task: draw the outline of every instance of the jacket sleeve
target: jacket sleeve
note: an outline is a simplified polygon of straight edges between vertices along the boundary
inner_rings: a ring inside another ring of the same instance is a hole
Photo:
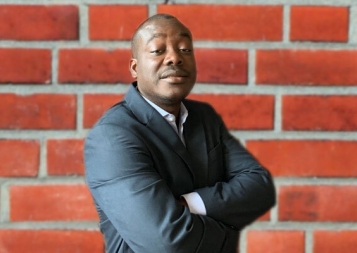
[[[92,195],[96,202],[104,212],[124,240],[134,252],[164,252],[187,253],[194,252],[201,253],[213,252],[211,253],[234,252],[234,243],[237,239],[237,232],[222,223],[217,221],[210,217],[191,214],[187,208],[180,205],[173,195],[165,182],[154,169],[150,151],[132,129],[126,129],[110,124],[98,124],[87,136],[85,144],[85,157],[86,179]]]
[[[259,164],[257,160],[229,133],[220,117],[214,113],[217,122],[219,122],[220,141],[216,148],[221,150],[223,161],[223,168],[220,168],[225,171],[226,179],[224,182],[217,182],[214,186],[197,189],[196,192],[201,196],[206,208],[207,216],[224,223],[237,229],[241,229],[246,225],[250,223],[270,209],[275,203],[275,189],[272,178],[269,172]]]

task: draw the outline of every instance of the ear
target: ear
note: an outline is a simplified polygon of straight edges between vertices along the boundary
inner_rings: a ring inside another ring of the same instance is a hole
[[[137,60],[132,58],[130,61],[130,67],[129,65],[131,76],[136,80],[137,78],[137,69],[136,71],[137,65]]]

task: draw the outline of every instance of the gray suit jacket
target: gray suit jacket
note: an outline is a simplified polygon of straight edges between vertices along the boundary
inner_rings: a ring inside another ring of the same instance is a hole
[[[267,211],[275,202],[275,191],[270,175],[229,133],[221,119],[209,104],[187,100],[182,101],[190,113],[184,125],[185,147],[173,129],[158,112],[145,101],[135,88],[135,82],[130,88],[123,101],[110,108],[88,134],[85,144],[85,157],[86,179],[100,217],[100,228],[105,238],[107,252],[165,253],[163,252],[184,253],[228,253],[235,252],[239,230]],[[181,206],[177,200],[182,195],[196,190],[204,202],[207,212],[205,216],[190,213],[188,208]]]

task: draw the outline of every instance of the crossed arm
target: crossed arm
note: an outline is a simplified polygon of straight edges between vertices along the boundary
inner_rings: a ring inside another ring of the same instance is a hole
[[[275,203],[275,196],[274,187],[268,172],[259,165],[244,148],[239,145],[223,126],[221,135],[226,163],[228,168],[226,182],[217,182],[214,186],[195,189],[205,204],[207,215],[199,215],[193,214],[176,199],[164,180],[156,171],[151,157],[151,153],[131,129],[119,129],[116,125],[103,124],[92,130],[86,141],[85,154],[86,176],[89,187],[94,198],[123,239],[134,252],[165,252],[186,253],[190,252],[205,253],[209,252],[216,253],[233,252],[239,229],[251,222],[270,208]]]

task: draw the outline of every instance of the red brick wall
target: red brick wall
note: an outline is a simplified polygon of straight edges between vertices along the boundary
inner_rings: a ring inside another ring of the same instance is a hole
[[[65,1],[74,4],[62,4],[60,0],[45,6],[39,0],[17,1],[12,6],[0,0],[0,252],[103,252],[103,240],[97,228],[98,218],[84,182],[83,141],[88,131],[104,111],[122,97],[131,81],[128,69],[130,54],[130,37],[137,25],[149,15],[160,12],[172,13],[191,28],[195,41],[198,70],[197,84],[191,98],[210,102],[223,117],[231,131],[273,174],[277,187],[278,203],[272,210],[242,232],[239,248],[241,253],[318,253],[355,252],[357,245],[357,24],[357,4],[351,0],[326,1],[336,5],[297,5],[299,1],[270,0],[264,6],[262,1],[250,1],[249,5],[231,3],[236,1],[190,1],[198,4],[159,4],[151,3],[133,4],[128,0],[115,4],[111,1]]]

